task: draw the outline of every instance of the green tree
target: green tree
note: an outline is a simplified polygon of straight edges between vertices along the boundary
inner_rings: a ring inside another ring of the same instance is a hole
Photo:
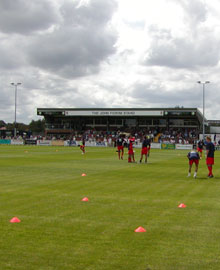
[[[27,125],[23,123],[16,123],[17,130],[24,131],[28,131],[29,129],[29,125]]]
[[[33,119],[29,125],[29,130],[33,132],[34,133],[39,133],[37,134],[44,133],[45,127],[45,122],[44,118],[42,121],[41,119],[36,121],[34,120]]]

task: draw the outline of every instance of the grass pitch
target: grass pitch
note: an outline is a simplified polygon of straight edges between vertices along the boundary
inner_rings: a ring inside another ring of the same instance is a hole
[[[208,180],[205,160],[201,160],[197,179],[187,178],[188,164],[186,156],[188,151],[166,150],[151,150],[151,155],[148,164],[128,164],[126,154],[123,161],[117,158],[116,148],[87,148],[87,154],[82,156],[79,148],[62,147],[26,146],[0,146],[0,226],[1,230],[0,245],[0,270],[139,270],[218,270],[220,263],[220,172],[219,168],[220,160],[220,153],[216,152],[214,171],[215,178]],[[134,230],[140,226],[148,230],[144,233],[135,233]],[[15,216],[20,219],[21,223],[9,223],[10,219]],[[140,155],[140,149],[136,150],[135,157],[138,162]],[[188,206],[183,209],[178,208],[179,203],[183,203]],[[89,202],[82,202],[81,199],[85,196],[89,198]],[[86,173],[85,178],[80,175]]]

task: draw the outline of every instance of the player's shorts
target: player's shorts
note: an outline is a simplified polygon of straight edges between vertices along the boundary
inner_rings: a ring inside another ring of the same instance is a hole
[[[199,160],[197,159],[193,159],[189,160],[189,165],[193,165],[194,162],[197,166],[199,164]]]
[[[203,149],[198,147],[197,150],[198,152],[202,153]]]
[[[80,145],[80,149],[84,150],[83,149],[86,147],[84,145]]]
[[[207,157],[206,162],[207,165],[214,165],[214,158],[210,157]]]
[[[128,150],[128,155],[134,155],[134,154],[133,150]]]
[[[146,147],[142,148],[141,154],[143,155],[147,155],[148,151],[148,149],[149,148]]]
[[[121,150],[123,151],[124,147],[123,146],[119,146],[117,147],[118,151],[122,151]]]

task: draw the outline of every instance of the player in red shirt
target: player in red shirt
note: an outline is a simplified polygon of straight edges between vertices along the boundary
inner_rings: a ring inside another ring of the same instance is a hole
[[[83,137],[82,140],[80,143],[80,148],[82,152],[82,154],[85,154],[85,140]]]
[[[124,149],[124,140],[121,134],[120,136],[117,140],[116,143],[117,145],[117,149],[119,161],[121,158],[123,161]]]
[[[130,136],[128,147],[128,161],[129,163],[134,162],[135,162],[134,154],[133,147],[134,139],[131,137]]]

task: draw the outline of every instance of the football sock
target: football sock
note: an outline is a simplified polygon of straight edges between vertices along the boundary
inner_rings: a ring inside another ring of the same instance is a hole
[[[209,174],[210,175],[212,175],[212,166],[208,166]]]

